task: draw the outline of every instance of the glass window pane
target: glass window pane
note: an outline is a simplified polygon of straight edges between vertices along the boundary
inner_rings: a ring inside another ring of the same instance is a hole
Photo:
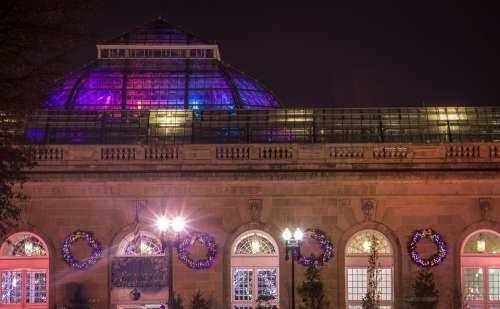
[[[236,247],[235,254],[248,255],[272,255],[276,254],[276,250],[270,240],[269,240],[263,235],[256,233],[252,233],[254,234],[250,234],[242,239],[240,241]]]
[[[145,231],[141,231],[139,237],[139,242],[140,250],[136,250],[136,239],[134,233],[131,233],[124,238],[120,244],[118,251],[120,255],[124,256],[137,255],[138,253],[142,256],[153,256],[162,255],[162,249],[160,240],[156,238],[153,234]]]
[[[378,250],[379,254],[386,255],[390,255],[391,253],[390,245],[388,241],[385,236],[378,232],[369,230],[358,233],[354,236],[350,241],[347,246],[347,255],[369,255],[370,251],[371,240],[374,235],[378,241]]]
[[[347,268],[348,292],[348,301],[356,300],[360,301],[365,295],[367,291],[367,280],[368,276],[367,272],[367,268]]]
[[[249,269],[235,269],[233,275],[233,284],[234,300],[252,300],[253,288],[253,271]]]
[[[488,276],[489,296],[489,300],[492,301],[500,301],[500,269],[498,268],[492,268],[488,270]]]
[[[26,303],[47,303],[46,278],[46,272],[26,272],[26,279],[27,282],[26,287]]]
[[[264,297],[269,300],[272,299],[277,299],[277,269],[257,269],[257,297],[259,298]]]
[[[483,268],[466,268],[463,270],[464,290],[464,297],[466,301],[483,300]]]
[[[28,233],[20,233],[16,234],[7,240],[7,244],[4,248],[2,255],[5,256],[47,256],[46,250],[44,246],[39,239],[35,237]]]
[[[477,233],[470,237],[466,243],[464,247],[464,253],[495,254],[500,254],[500,238],[497,234],[490,232],[483,232]]]
[[[388,301],[392,300],[392,269],[390,268],[384,268],[379,270],[379,274],[377,275],[378,281],[378,287],[377,289],[380,296],[380,299],[384,301]]]
[[[22,272],[2,272],[2,284],[1,288],[2,296],[2,304],[21,304],[22,282]]]

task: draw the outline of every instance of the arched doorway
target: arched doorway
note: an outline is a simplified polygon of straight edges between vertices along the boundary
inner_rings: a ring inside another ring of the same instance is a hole
[[[500,234],[491,230],[480,230],[474,232],[466,238],[462,246],[461,255],[461,277],[463,296],[464,308],[485,309],[500,309]]]
[[[44,309],[48,308],[49,274],[49,253],[46,245],[41,238],[32,233],[26,232],[20,232],[9,237],[0,247],[0,275],[1,279],[0,296],[0,304],[4,305],[8,305],[8,308],[29,308]]]
[[[268,234],[259,230],[252,230],[244,233],[237,238],[232,247],[231,254],[231,308],[238,309],[246,309],[255,308],[260,301],[267,300],[267,304],[279,306],[279,258],[278,247],[274,239]]]
[[[347,243],[345,251],[345,283],[346,289],[345,293],[346,305],[348,309],[362,309],[361,303],[363,298],[366,294],[368,285],[368,258],[370,254],[370,250],[372,237],[375,237],[378,241],[379,260],[376,262],[381,266],[377,275],[378,281],[378,293],[380,296],[380,309],[392,309],[394,304],[393,293],[393,270],[394,266],[393,251],[387,238],[380,232],[373,230],[364,230],[353,235]]]

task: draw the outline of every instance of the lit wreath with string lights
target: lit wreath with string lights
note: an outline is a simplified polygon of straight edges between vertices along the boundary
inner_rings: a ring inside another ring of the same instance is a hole
[[[102,248],[99,242],[93,237],[92,233],[88,232],[80,231],[76,231],[68,236],[64,242],[62,247],[61,252],[63,259],[71,266],[76,269],[81,270],[85,270],[89,267],[96,264],[97,260],[102,254]],[[79,240],[85,240],[92,249],[92,253],[90,257],[85,260],[77,260],[73,255],[71,250],[72,244]]]
[[[324,232],[318,229],[309,229],[305,231],[310,238],[315,240],[319,242],[322,253],[318,256],[312,254],[308,257],[301,255],[299,261],[303,266],[315,266],[313,267],[321,266],[325,263],[329,261],[334,255],[333,250],[334,247],[332,242],[328,239]]]
[[[177,249],[178,251],[178,259],[192,269],[207,269],[211,267],[214,263],[217,252],[217,245],[214,238],[207,233],[189,233],[185,238],[180,241]],[[207,256],[205,259],[197,260],[193,260],[189,252],[189,251],[197,240],[199,242],[203,245],[208,248]]]
[[[421,268],[428,268],[436,266],[442,263],[446,257],[448,252],[447,246],[441,235],[435,231],[431,229],[426,229],[422,230],[417,230],[410,238],[408,245],[408,250],[411,260]],[[424,238],[428,238],[436,245],[438,252],[434,254],[428,258],[422,258],[417,251],[417,243]]]

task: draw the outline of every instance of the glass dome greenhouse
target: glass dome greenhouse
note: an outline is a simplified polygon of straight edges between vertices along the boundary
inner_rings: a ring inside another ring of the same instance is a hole
[[[217,109],[222,110],[271,108],[278,107],[279,103],[271,91],[254,79],[221,61],[218,46],[213,43],[195,38],[193,35],[169,24],[162,19],[158,19],[152,22],[97,46],[97,60],[59,83],[52,94],[44,104],[43,108],[61,110],[146,110],[185,109],[196,110]]]

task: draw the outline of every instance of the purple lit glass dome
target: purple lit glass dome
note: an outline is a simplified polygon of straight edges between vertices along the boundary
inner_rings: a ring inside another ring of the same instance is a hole
[[[48,109],[81,110],[137,110],[188,109],[195,110],[218,109],[228,110],[235,109],[248,109],[271,108],[280,106],[274,94],[257,81],[232,67],[220,61],[218,45],[194,38],[194,36],[159,19],[98,46],[98,59],[88,66],[59,83],[53,93],[42,106]]]

